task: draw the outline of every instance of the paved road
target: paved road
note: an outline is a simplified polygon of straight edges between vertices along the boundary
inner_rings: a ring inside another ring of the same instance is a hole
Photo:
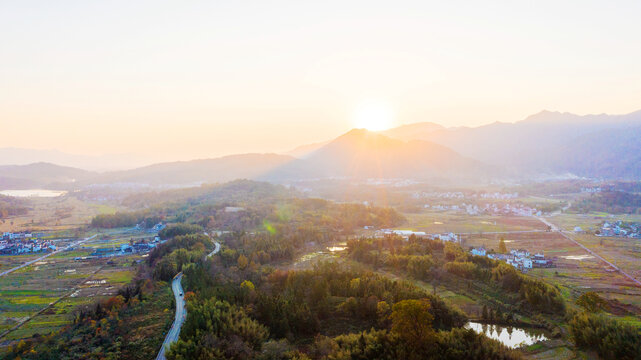
[[[591,255],[599,259],[613,268],[626,277],[639,286],[641,286],[641,281],[638,280],[624,271],[614,264],[605,259],[590,249],[586,247],[565,233],[555,225],[547,220],[541,217],[535,217],[540,221],[550,227],[552,231],[558,232],[559,234],[577,245],[583,249]]]
[[[170,345],[172,343],[178,340],[181,328],[186,318],[186,314],[184,296],[183,290],[181,284],[183,274],[179,273],[172,281],[172,289],[175,297],[176,307],[175,318],[171,328],[168,333],[156,358],[158,360],[165,360],[165,351]]]
[[[155,360],[166,360],[165,353],[166,349],[169,348],[170,344],[178,340],[181,328],[186,318],[187,313],[185,307],[184,293],[181,285],[182,275],[182,272],[175,276],[172,282],[172,290],[175,296],[176,308],[175,318],[171,328],[167,335]],[[214,241],[215,249],[206,256],[209,257],[217,253],[220,249],[220,244]]]
[[[6,275],[10,273],[28,266],[37,262],[45,259],[48,257],[58,253],[64,251],[81,244],[96,237],[97,234],[92,236],[76,242],[69,245],[65,247],[52,252],[33,260],[31,260],[11,269],[5,271],[0,273],[0,277]]]
[[[220,249],[220,244],[218,242],[214,242],[215,248],[212,252],[207,255],[207,259],[208,258],[217,253]]]

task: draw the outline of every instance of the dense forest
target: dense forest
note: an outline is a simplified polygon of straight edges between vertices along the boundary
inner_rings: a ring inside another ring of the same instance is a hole
[[[620,191],[603,191],[589,196],[579,201],[572,205],[572,209],[577,212],[584,213],[595,212],[605,212],[615,214],[641,214],[641,195],[636,193]]]
[[[109,228],[130,227],[139,224],[144,228],[151,228],[163,219],[163,216],[151,214],[149,211],[139,211],[137,212],[117,212],[113,214],[100,214],[94,217],[91,222],[91,226],[95,228]]]

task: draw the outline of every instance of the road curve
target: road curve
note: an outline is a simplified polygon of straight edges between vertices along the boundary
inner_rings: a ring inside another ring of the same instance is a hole
[[[181,273],[177,274],[172,281],[172,290],[175,296],[176,308],[174,321],[165,339],[159,352],[156,357],[156,360],[166,360],[165,352],[173,342],[177,341],[180,333],[181,328],[185,320],[187,315],[185,306],[184,293],[181,283],[183,274]],[[215,249],[207,255],[207,258],[217,253],[220,249],[220,244],[214,241]]]
[[[42,256],[36,259],[28,261],[18,266],[0,273],[0,277],[1,277],[10,273],[28,266],[37,262],[45,259],[50,256],[66,250],[70,248],[81,244],[96,237],[97,234],[94,235],[73,243],[65,247],[52,252]]]

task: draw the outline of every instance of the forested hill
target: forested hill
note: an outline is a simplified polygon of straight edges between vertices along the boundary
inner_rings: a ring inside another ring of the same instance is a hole
[[[245,180],[236,180],[224,183],[202,185],[202,186],[180,189],[160,191],[143,192],[131,195],[123,200],[123,205],[134,208],[154,206],[163,203],[170,204],[174,204],[178,206],[185,204],[193,205],[206,203],[211,204],[221,204],[225,203],[234,204],[242,204],[250,202],[271,202],[296,196],[301,196],[297,192],[284,186],[263,182],[243,179]]]

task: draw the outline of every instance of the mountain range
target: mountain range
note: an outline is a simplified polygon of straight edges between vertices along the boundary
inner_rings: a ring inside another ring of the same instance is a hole
[[[515,123],[494,123],[477,127],[448,128],[429,122],[411,124],[380,132],[355,129],[330,141],[301,146],[285,154],[243,154],[210,159],[161,163],[122,171],[95,172],[45,163],[22,165],[0,166],[0,188],[59,187],[79,187],[94,184],[133,184],[183,186],[226,181],[243,178],[281,182],[310,179],[333,178],[398,178],[422,180],[474,179],[478,181],[507,176],[529,178],[538,174],[563,175],[612,179],[616,178],[641,179],[641,111],[623,115],[581,115],[544,111]],[[0,159],[9,152],[0,148]]]
[[[63,166],[79,168],[94,171],[111,171],[119,169],[134,168],[153,163],[151,159],[131,154],[120,154],[98,155],[97,156],[72,154],[56,150],[33,149],[8,147],[6,148],[0,148],[0,166],[5,165],[25,165],[42,162],[55,164]]]
[[[581,116],[569,113],[543,111],[516,123],[504,123],[498,122],[478,127],[440,128],[432,123],[421,123],[409,125],[413,131],[399,131],[402,127],[382,132],[384,134],[406,140],[422,140],[434,142],[450,148],[465,156],[493,165],[515,168],[528,173],[571,173],[578,176],[605,178],[638,178],[639,166],[635,160],[641,152],[641,141],[636,141],[641,128],[641,111],[623,115],[609,115],[605,114]]]

